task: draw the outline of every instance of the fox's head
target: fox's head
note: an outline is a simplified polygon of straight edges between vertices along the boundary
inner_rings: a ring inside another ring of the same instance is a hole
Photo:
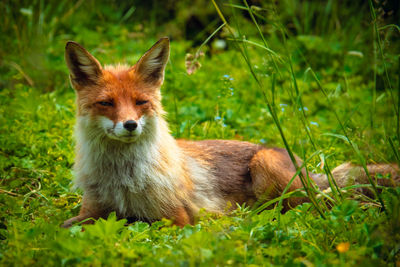
[[[163,113],[161,102],[160,88],[164,79],[164,71],[169,55],[169,38],[162,38],[145,53],[133,67],[119,65],[102,67],[98,60],[91,55],[87,50],[77,43],[71,42],[66,43],[65,59],[70,72],[71,83],[77,94],[78,115],[87,118],[90,123],[89,127],[93,128],[98,133],[112,139],[128,143],[136,141],[143,133],[152,120]]]

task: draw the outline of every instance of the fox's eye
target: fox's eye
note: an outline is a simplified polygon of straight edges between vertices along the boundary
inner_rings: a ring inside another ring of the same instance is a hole
[[[143,105],[149,102],[146,100],[137,100],[136,103],[136,105]]]
[[[101,101],[97,102],[97,103],[103,106],[113,106],[113,102],[107,101]]]

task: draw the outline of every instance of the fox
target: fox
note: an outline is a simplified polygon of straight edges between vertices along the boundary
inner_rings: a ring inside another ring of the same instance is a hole
[[[193,141],[182,139],[174,139],[167,124],[166,115],[161,103],[161,89],[170,52],[170,40],[165,37],[160,39],[132,66],[120,64],[102,66],[99,61],[77,42],[67,41],[65,49],[65,59],[69,72],[70,82],[75,91],[77,108],[75,132],[76,144],[76,156],[74,166],[74,186],[83,191],[80,211],[78,215],[65,221],[62,227],[69,227],[76,223],[93,223],[100,218],[106,218],[111,212],[115,212],[118,218],[133,218],[144,221],[152,222],[166,218],[178,226],[194,224],[200,210],[222,214],[226,213],[228,203],[251,206],[258,202],[279,197],[289,182],[296,174],[296,167],[286,149],[265,146],[244,141],[230,140],[209,140]],[[361,166],[345,163],[331,171],[334,178],[339,186],[345,186],[351,179],[353,183],[368,183],[367,175]],[[393,163],[367,165],[371,177],[376,178],[378,174],[388,174],[392,179],[379,179],[379,184],[390,186],[400,185],[399,166]],[[307,173],[322,191],[330,187],[326,175]],[[285,200],[285,207],[291,208],[307,201],[307,197],[294,197]],[[292,191],[303,188],[298,174],[288,189]],[[295,154],[296,166],[302,166],[302,160]],[[305,177],[306,169],[300,170]]]

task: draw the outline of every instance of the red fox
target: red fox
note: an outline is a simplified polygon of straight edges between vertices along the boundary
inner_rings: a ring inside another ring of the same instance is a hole
[[[198,141],[176,140],[172,137],[164,117],[165,113],[161,105],[161,97],[160,88],[164,79],[164,70],[169,57],[169,38],[161,38],[139,60],[133,67],[124,65],[104,66],[80,45],[70,41],[66,45],[65,59],[70,72],[70,81],[77,94],[76,150],[75,175],[75,185],[83,190],[82,206],[79,215],[64,222],[63,227],[69,227],[75,222],[84,221],[89,223],[114,211],[119,218],[132,217],[150,222],[166,218],[170,219],[177,225],[181,226],[194,223],[195,216],[201,208],[211,212],[224,213],[228,202],[250,205],[260,199],[278,197],[297,171],[286,150],[278,148],[269,148],[247,142],[228,140],[210,140]],[[358,183],[368,183],[362,168],[347,163],[336,168],[333,172],[338,184],[343,186],[351,175]],[[396,164],[369,165],[370,172],[373,176],[379,173],[389,173],[393,179],[385,182],[399,182],[399,168]],[[326,178],[321,175],[311,175],[321,189],[326,189],[328,185]],[[307,200],[302,198],[290,198],[286,204],[291,207]],[[301,180],[297,176],[290,187],[291,191],[302,187]],[[296,156],[297,164],[301,166],[301,160]]]

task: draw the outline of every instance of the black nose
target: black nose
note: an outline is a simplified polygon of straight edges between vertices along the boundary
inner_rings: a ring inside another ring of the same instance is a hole
[[[129,120],[125,122],[123,126],[125,126],[123,127],[129,131],[132,131],[136,129],[137,127],[137,122],[133,120]]]

